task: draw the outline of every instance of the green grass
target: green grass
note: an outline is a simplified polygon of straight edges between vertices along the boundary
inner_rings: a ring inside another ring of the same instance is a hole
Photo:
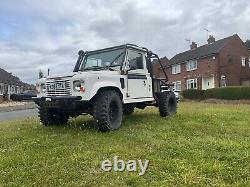
[[[250,186],[250,105],[233,105],[194,103],[181,103],[177,115],[171,118],[160,118],[156,108],[148,108],[143,111],[138,110],[131,116],[124,118],[122,128],[118,131],[106,133],[97,132],[93,127],[93,120],[89,117],[84,117],[71,120],[67,126],[57,127],[44,127],[38,123],[38,119],[25,119],[7,122],[0,122],[0,186],[84,186]],[[107,159],[112,160],[115,155],[124,160],[136,159],[146,159],[150,160],[148,168],[144,176],[139,176],[137,172],[103,172],[100,168],[100,162]]]

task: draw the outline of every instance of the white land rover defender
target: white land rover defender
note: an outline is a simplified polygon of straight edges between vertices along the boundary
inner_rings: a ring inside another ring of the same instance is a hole
[[[116,130],[121,126],[123,114],[126,115],[132,114],[135,108],[143,109],[147,106],[154,106],[159,108],[160,115],[164,117],[172,115],[176,113],[177,103],[175,95],[172,91],[162,92],[161,88],[167,86],[171,89],[172,85],[167,83],[168,79],[160,60],[158,56],[147,49],[131,44],[123,45],[89,52],[79,51],[79,57],[75,66],[73,73],[66,75],[52,77],[42,78],[37,81],[37,87],[38,95],[33,99],[39,107],[39,115],[41,123],[46,126],[55,125],[59,125],[67,123],[69,117],[75,117],[84,114],[91,114],[97,122],[98,129],[102,131]],[[161,79],[154,78],[153,73],[152,62],[155,58],[161,65],[166,77]]]

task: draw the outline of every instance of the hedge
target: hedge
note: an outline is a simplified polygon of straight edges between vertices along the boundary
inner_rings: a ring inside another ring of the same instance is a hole
[[[250,87],[226,87],[224,88],[216,88],[210,89],[205,91],[204,98],[212,98],[219,99],[232,100],[249,99],[250,99]]]
[[[234,100],[246,99],[250,99],[250,87],[227,87],[223,88],[216,88],[205,90],[197,90],[195,89],[185,90],[182,92],[182,96],[187,99],[195,99],[199,100],[206,99],[214,98],[215,99]]]
[[[183,98],[196,100],[200,100],[204,99],[204,92],[205,92],[204,90],[192,89],[189,89],[182,91],[181,94],[183,97]]]

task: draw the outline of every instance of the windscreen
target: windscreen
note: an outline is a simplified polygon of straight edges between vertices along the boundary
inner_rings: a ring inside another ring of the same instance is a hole
[[[125,49],[123,48],[121,49],[117,49],[106,51],[94,53],[91,53],[86,55],[82,65],[81,68],[81,70],[85,70],[98,68],[113,67],[122,65],[122,63],[124,60],[125,53]]]

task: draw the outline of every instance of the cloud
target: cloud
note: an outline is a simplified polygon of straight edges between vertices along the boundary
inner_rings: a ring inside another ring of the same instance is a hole
[[[168,1],[160,0],[155,1],[151,0],[126,0],[122,1],[110,0],[103,1],[99,0],[78,1],[74,0],[58,0],[52,1],[46,0],[40,1],[22,0],[18,1],[10,0],[1,3],[0,12],[0,67],[5,69],[20,77],[21,79],[30,83],[34,83],[37,77],[39,69],[47,70],[45,69],[50,68],[53,74],[72,71],[77,57],[77,53],[78,49],[91,50],[126,43],[135,43],[147,47],[162,56],[171,57],[177,53],[188,49],[188,44],[185,39],[196,41],[200,46],[206,42],[206,33],[203,28],[209,29],[214,34],[217,39],[225,37],[237,33],[244,40],[250,37],[249,33],[250,27],[250,2],[243,0],[225,0],[217,1],[213,0],[203,1],[194,0],[191,2],[182,0],[176,1],[172,0]]]

